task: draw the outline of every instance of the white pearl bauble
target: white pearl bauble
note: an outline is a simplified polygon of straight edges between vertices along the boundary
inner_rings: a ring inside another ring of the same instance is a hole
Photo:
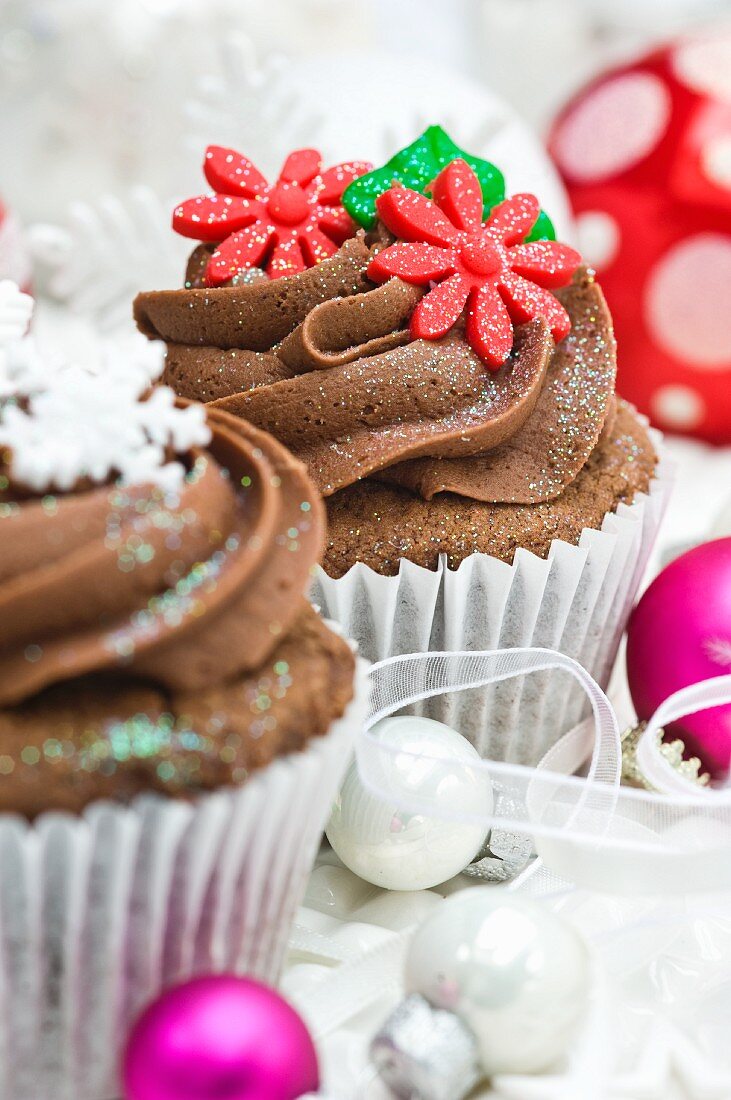
[[[497,887],[484,886],[463,890],[447,898],[417,931],[406,959],[406,992],[422,994],[433,1006],[453,1011],[472,1029],[477,1039],[485,1075],[533,1073],[546,1070],[565,1054],[586,1007],[590,981],[589,954],[584,942],[572,926],[539,903]]]
[[[472,766],[445,776],[438,760],[451,760],[473,765],[480,762],[479,754],[465,738],[447,725],[425,718],[405,716],[383,719],[371,732],[390,746],[404,751],[393,757],[391,783],[394,794],[387,803],[376,798],[362,786],[355,760],[348,770],[326,832],[333,849],[348,868],[366,881],[390,890],[421,890],[441,884],[463,870],[480,851],[487,833],[487,826],[449,820],[449,815],[461,811],[489,816],[493,808],[492,784],[485,774]],[[444,817],[414,814],[400,810],[398,795],[401,790],[405,797],[417,794],[444,810]],[[419,761],[412,754],[424,754]]]

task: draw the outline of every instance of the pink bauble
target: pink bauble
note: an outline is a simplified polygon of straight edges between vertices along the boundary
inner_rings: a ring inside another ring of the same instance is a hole
[[[648,588],[633,613],[628,626],[627,669],[631,694],[639,719],[649,719],[658,706],[679,689],[707,679],[731,673],[731,538],[724,538],[696,547],[668,565]],[[674,725],[670,732],[683,738],[689,751],[699,756],[713,775],[719,777],[728,773],[731,762],[731,708],[730,704],[689,715]]]
[[[167,991],[145,1011],[130,1034],[124,1060],[123,1073],[126,1100],[291,1100],[318,1089],[319,1079],[316,1053],[308,1031],[297,1013],[273,990],[255,981],[231,976],[210,976],[193,980]]]

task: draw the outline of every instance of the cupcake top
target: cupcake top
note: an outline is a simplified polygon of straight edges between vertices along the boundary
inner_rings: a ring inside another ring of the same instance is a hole
[[[209,149],[205,169],[214,193],[182,203],[174,213],[174,228],[202,242],[190,256],[184,289],[142,293],[135,302],[135,316],[142,333],[168,342],[165,379],[179,394],[204,400],[271,432],[306,464],[319,490],[327,497],[367,476],[397,484],[426,499],[446,490],[491,503],[539,503],[558,498],[582,469],[614,414],[615,349],[610,316],[599,287],[574,250],[554,241],[551,223],[532,194],[505,198],[503,178],[496,167],[457,148],[445,132],[434,126],[376,172],[355,163],[320,172],[319,158],[309,150],[290,156],[276,185],[270,188],[247,159],[231,150]]]
[[[322,507],[304,468],[275,439],[224,412],[177,400],[169,388],[149,389],[162,364],[113,360],[96,372],[73,365],[49,366],[30,338],[19,338],[19,326],[27,321],[27,303],[0,286],[0,590],[0,806],[34,814],[53,805],[77,809],[98,796],[126,797],[154,788],[178,794],[243,780],[252,768],[326,730],[348,700],[353,661],[348,648],[316,622],[303,594],[324,542]],[[333,664],[340,676],[328,703],[302,704]]]

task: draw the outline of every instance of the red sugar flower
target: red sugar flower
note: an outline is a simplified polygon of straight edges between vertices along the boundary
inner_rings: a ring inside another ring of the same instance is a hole
[[[219,243],[205,271],[205,282],[211,286],[223,285],[244,268],[264,266],[271,279],[296,274],[334,254],[342,243],[355,232],[357,227],[340,203],[342,192],[351,182],[372,168],[367,162],[342,163],[321,173],[321,156],[314,148],[293,151],[287,158],[276,182],[272,185],[247,158],[233,150],[217,146],[208,146],[203,171],[214,193],[186,200],[174,210],[172,227],[183,236]]]
[[[379,283],[395,276],[415,285],[437,284],[422,299],[412,315],[410,329],[413,338],[439,339],[453,327],[467,306],[466,337],[471,347],[490,368],[497,369],[506,361],[513,345],[513,326],[540,317],[548,323],[555,341],[565,338],[571,327],[569,316],[557,298],[547,290],[568,284],[582,259],[571,247],[547,240],[524,243],[541,211],[535,196],[521,193],[496,205],[483,225],[483,200],[479,179],[465,161],[458,159],[448,163],[431,184],[432,200],[410,189],[396,186],[379,196],[376,203],[380,219],[400,240],[377,255],[369,264],[368,276]]]

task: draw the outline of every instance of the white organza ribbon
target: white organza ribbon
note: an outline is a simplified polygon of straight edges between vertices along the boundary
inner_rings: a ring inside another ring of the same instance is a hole
[[[488,775],[497,796],[492,813],[481,815],[455,804],[449,818],[530,834],[547,868],[578,885],[609,892],[680,892],[731,888],[731,787],[703,789],[676,774],[656,747],[655,734],[661,726],[693,712],[731,702],[731,675],[688,687],[667,700],[650,721],[638,745],[638,764],[657,792],[620,786],[621,752],[617,718],[604,692],[578,663],[560,653],[543,649],[515,649],[489,652],[431,653],[392,657],[371,668],[372,695],[369,718],[355,749],[362,781],[372,794],[409,812],[445,818],[445,799],[441,794],[436,804],[434,789],[448,790],[455,777],[472,772],[476,781]],[[561,738],[534,768],[492,758],[469,764],[394,749],[371,732],[374,723],[403,708],[444,693],[484,687],[533,672],[568,673],[583,686],[593,715]],[[429,793],[420,792],[416,783],[407,792],[399,781],[405,757],[430,762],[430,775],[439,768],[440,784],[430,783]],[[397,755],[401,768],[393,767]]]
[[[717,706],[727,704],[731,701],[731,674],[703,681],[680,690],[664,701],[649,721],[642,737],[638,743],[636,757],[638,766],[650,784],[665,794],[698,795],[699,786],[673,769],[665,757],[657,749],[657,735],[660,730],[688,715]],[[704,796],[716,799],[729,792],[721,788],[699,788]]]

